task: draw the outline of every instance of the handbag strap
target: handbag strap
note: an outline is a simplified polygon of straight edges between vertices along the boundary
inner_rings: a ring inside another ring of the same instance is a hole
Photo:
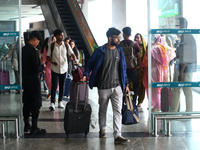
[[[133,112],[133,106],[132,101],[130,97],[130,95],[126,95],[126,102],[128,110],[131,110],[129,111]]]
[[[132,113],[133,116],[137,122],[138,124],[139,122],[139,120],[136,114],[134,113]]]

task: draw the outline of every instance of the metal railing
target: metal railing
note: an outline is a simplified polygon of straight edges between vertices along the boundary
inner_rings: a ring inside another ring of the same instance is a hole
[[[14,121],[15,123],[15,137],[18,138],[19,137],[18,132],[18,119],[16,118],[0,118],[0,121],[2,121],[1,125],[2,131],[2,138],[6,138],[5,133],[4,122],[7,121]]]
[[[157,133],[157,120],[159,120],[166,119],[167,121],[167,135],[165,136],[169,136],[167,137],[171,136],[170,131],[170,120],[177,119],[200,119],[200,115],[195,115],[191,116],[154,116],[154,127],[153,125],[154,136],[157,137],[158,136]]]

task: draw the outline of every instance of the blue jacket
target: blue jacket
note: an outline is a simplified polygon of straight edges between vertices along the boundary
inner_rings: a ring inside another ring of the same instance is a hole
[[[85,74],[88,78],[90,72],[92,71],[89,81],[89,86],[92,90],[93,87],[97,87],[98,81],[100,80],[101,72],[98,70],[104,59],[105,54],[105,50],[106,44],[102,46],[95,49],[93,54],[87,63],[87,65],[85,67],[84,76]],[[120,59],[119,63],[120,67],[119,73],[121,81],[122,89],[124,90],[126,85],[128,82],[126,70],[126,64],[125,57],[123,52],[123,48],[118,46],[117,45],[118,52],[119,50]]]

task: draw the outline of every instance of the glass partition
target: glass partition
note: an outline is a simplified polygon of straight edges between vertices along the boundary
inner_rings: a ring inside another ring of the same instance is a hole
[[[154,117],[159,115],[164,116],[180,116],[175,119],[169,119],[171,124],[171,132],[183,132],[200,131],[195,125],[200,121],[199,119],[192,119],[189,117],[185,120],[182,116],[187,116],[200,115],[199,101],[200,97],[200,60],[199,56],[200,48],[200,24],[193,15],[198,13],[200,10],[198,7],[199,0],[189,1],[191,0],[149,0],[149,31],[150,35],[148,45],[148,64],[148,70],[149,80],[147,84],[150,85],[148,91],[150,100],[149,105],[151,117],[150,118],[150,134],[154,129]],[[160,119],[158,126],[158,129],[165,131],[166,123],[166,119]]]
[[[23,38],[21,38],[20,30],[21,14],[21,0],[10,0],[8,1],[0,1],[0,122],[1,126],[0,131],[0,136],[5,134],[5,137],[16,137],[16,133],[18,129],[18,135],[23,135],[22,124],[22,108],[21,83],[20,71],[21,65],[21,43],[23,43]],[[16,123],[17,121],[18,128],[16,129]],[[12,119],[16,119],[17,118],[16,122]],[[4,133],[3,130],[3,125],[4,127]]]

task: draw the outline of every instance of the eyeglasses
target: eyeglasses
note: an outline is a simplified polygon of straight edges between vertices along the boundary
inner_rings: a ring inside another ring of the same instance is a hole
[[[119,36],[117,37],[112,37],[116,39],[121,39],[123,37]]]

